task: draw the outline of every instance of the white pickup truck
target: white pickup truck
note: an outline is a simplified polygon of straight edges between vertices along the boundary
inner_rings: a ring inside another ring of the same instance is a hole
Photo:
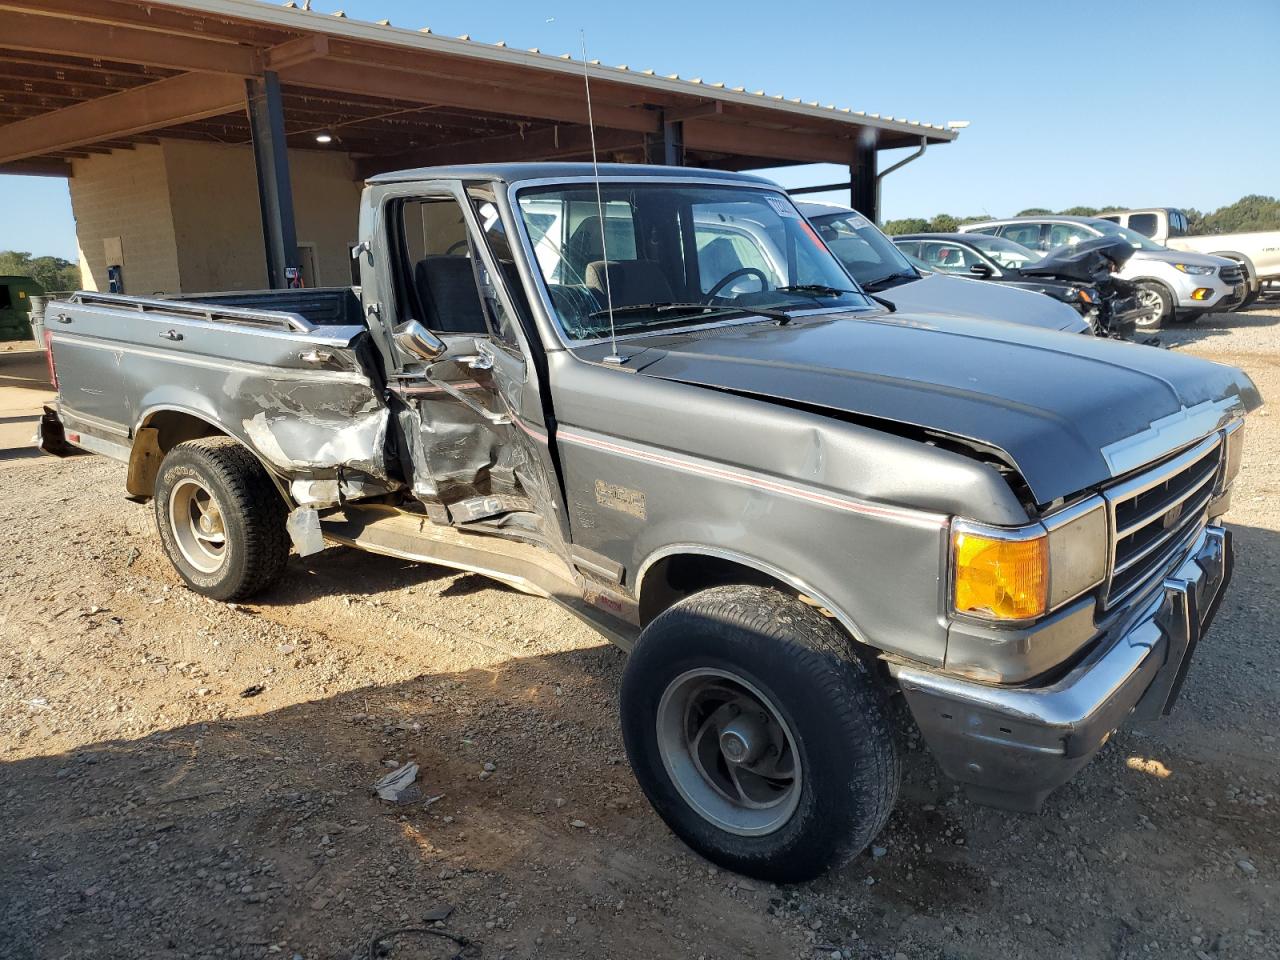
[[[1189,222],[1185,214],[1176,208],[1148,208],[1099,214],[1099,218],[1109,220],[1144,235],[1171,249],[1215,255],[1236,261],[1244,269],[1249,288],[1247,295],[1234,309],[1244,309],[1256,301],[1267,283],[1280,284],[1280,230],[1188,236]]]

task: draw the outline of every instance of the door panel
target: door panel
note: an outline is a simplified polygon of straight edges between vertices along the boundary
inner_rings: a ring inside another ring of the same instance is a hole
[[[413,490],[435,521],[471,527],[540,543],[566,555],[556,503],[559,487],[545,450],[546,432],[538,384],[517,328],[513,298],[501,287],[501,269],[482,237],[482,228],[459,187],[425,191],[420,183],[415,191],[387,191],[379,223],[388,243],[393,277],[384,292],[383,322],[391,331],[411,319],[421,322],[446,345],[442,356],[427,362],[393,346],[398,424],[411,461]]]

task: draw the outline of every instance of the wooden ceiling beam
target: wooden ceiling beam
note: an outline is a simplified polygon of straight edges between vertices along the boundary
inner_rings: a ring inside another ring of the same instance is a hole
[[[422,76],[370,64],[366,65],[324,59],[294,67],[280,73],[282,81],[292,86],[316,87],[360,95],[384,96],[414,102],[437,103],[446,106],[482,110],[501,115],[538,118],[573,123],[585,123],[587,119],[586,99],[537,93],[495,82],[488,83],[441,79],[427,82]],[[657,112],[598,103],[594,109],[596,122],[603,127],[641,132],[656,132],[660,122]]]
[[[245,89],[241,80],[233,76],[212,76],[190,73],[35,116],[6,125],[0,145],[0,163],[46,154],[54,150],[66,149],[226,113],[241,107],[245,100]]]
[[[425,166],[448,165],[475,162],[503,162],[521,160],[547,160],[579,155],[589,155],[591,147],[591,131],[587,126],[554,126],[522,135],[518,134],[449,143],[439,146],[361,161],[356,167],[362,180],[379,172]],[[602,152],[644,146],[643,133],[596,128],[596,148]]]
[[[25,175],[69,178],[72,173],[71,163],[63,160],[43,158],[34,158],[6,163],[0,163],[0,175]]]
[[[686,149],[742,156],[761,157],[783,160],[848,164],[852,162],[855,146],[852,140],[799,131],[778,132],[708,118],[686,121],[683,125],[683,141]]]
[[[97,57],[129,63],[142,64],[186,71],[197,71],[249,77],[262,72],[262,54],[249,46],[191,37],[161,34],[154,31],[124,26],[112,26],[26,13],[10,13],[4,17],[4,32],[0,39],[5,48],[42,53]]]
[[[57,73],[84,75],[94,78],[107,78],[105,82],[112,84],[116,79],[123,80],[135,79],[140,82],[149,82],[182,72],[147,65],[131,64],[100,57],[82,58],[66,57],[53,54],[42,54],[6,49],[0,41],[0,63],[21,65],[26,69],[48,70]]]
[[[432,77],[503,85],[517,89],[576,99],[584,99],[584,86],[580,63],[577,70],[570,72],[535,69],[520,65],[499,63],[472,57],[443,55],[331,37],[329,55],[333,61],[363,65],[372,65],[408,73],[418,77]],[[633,86],[595,77],[590,85],[595,103],[610,103],[620,106],[632,106],[640,102],[662,105],[669,102],[684,102],[684,98],[649,89],[642,92]],[[695,93],[689,97],[689,102],[697,102]]]

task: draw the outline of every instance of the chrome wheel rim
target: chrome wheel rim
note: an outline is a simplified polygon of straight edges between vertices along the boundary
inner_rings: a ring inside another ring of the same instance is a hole
[[[1142,327],[1155,326],[1159,321],[1163,312],[1163,301],[1158,293],[1149,289],[1141,289],[1138,293],[1139,304],[1145,309],[1136,319],[1137,326]]]
[[[657,743],[664,766],[681,797],[704,819],[723,830],[740,836],[763,836],[783,828],[798,807],[802,789],[802,769],[793,733],[771,700],[746,679],[721,669],[701,668],[685,672],[673,680],[664,691],[657,710]]]
[[[183,478],[172,488],[169,498],[169,520],[177,545],[185,560],[198,571],[208,574],[216,573],[225,561],[226,549],[226,538],[222,514],[217,502],[208,488],[193,478]]]

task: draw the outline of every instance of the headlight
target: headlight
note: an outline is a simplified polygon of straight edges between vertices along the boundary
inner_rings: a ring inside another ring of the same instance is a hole
[[[1017,528],[994,527],[961,519],[953,520],[951,534],[951,594],[955,613],[996,621],[1023,621],[1037,618],[1090,590],[1104,579],[1107,559],[1107,523],[1102,499],[1093,497],[1046,518],[1044,522]]]
[[[1212,266],[1204,266],[1179,263],[1172,264],[1177,270],[1190,275],[1210,275],[1216,272],[1216,268]]]

